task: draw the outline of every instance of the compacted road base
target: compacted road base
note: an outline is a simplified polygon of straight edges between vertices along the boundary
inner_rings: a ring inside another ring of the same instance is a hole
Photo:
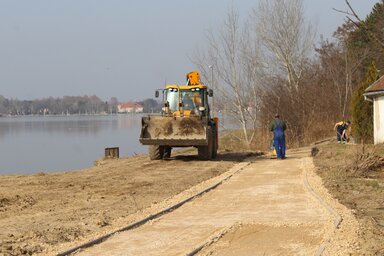
[[[312,194],[304,183],[308,163],[312,163],[309,149],[304,149],[300,151],[291,152],[285,160],[262,158],[255,159],[217,188],[171,212],[138,228],[117,234],[106,241],[95,246],[76,253],[76,255],[188,255],[197,253],[201,255],[320,255],[325,251],[332,235],[335,231],[335,218],[323,204]]]

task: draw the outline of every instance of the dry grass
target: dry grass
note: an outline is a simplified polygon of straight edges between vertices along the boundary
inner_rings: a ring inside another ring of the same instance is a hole
[[[348,145],[338,144],[335,141],[329,144],[321,146],[321,149],[319,155],[321,159],[326,161],[317,163],[319,167],[324,168],[330,168],[328,167],[336,168],[346,173],[351,176],[356,176],[360,177],[365,176],[370,172],[379,171],[384,168],[384,145],[377,145],[377,146],[370,144],[369,145],[365,144]]]
[[[356,151],[353,155],[352,167],[350,165],[351,175],[358,177],[368,177],[371,172],[379,171],[384,169],[384,155],[377,152],[379,148],[378,146],[374,146],[370,145],[368,146],[363,144],[356,147]]]
[[[255,137],[250,145],[246,144],[243,138],[243,131],[239,129],[234,130],[227,130],[219,134],[219,144],[220,150],[229,151],[236,151],[240,152],[247,151],[264,151],[269,149],[270,145],[270,140],[269,140],[262,136],[262,130],[258,130]]]
[[[241,129],[236,129],[234,130],[227,130],[221,133],[219,140],[220,144],[220,148],[225,150],[232,151],[257,150],[266,151],[270,150],[272,143],[273,137],[273,133],[266,129],[258,129],[254,138],[250,146],[245,143],[243,132]],[[304,133],[299,135],[295,135],[289,128],[286,132],[286,144],[287,148],[296,148],[309,145],[317,141],[334,136],[333,128],[325,124],[314,124],[313,126],[309,126]],[[250,129],[249,133],[250,135],[252,131]]]
[[[324,184],[330,193],[343,204],[352,209],[354,214],[359,222],[361,229],[358,235],[358,244],[361,249],[356,255],[383,255],[377,252],[382,252],[384,241],[384,208],[384,145],[348,145],[338,144],[334,141],[328,144],[322,144],[318,146],[319,152],[314,158],[314,162],[317,168],[317,172],[322,178]]]

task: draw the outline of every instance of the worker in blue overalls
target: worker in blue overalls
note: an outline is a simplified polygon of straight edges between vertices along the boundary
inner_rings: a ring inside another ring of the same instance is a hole
[[[286,148],[285,139],[285,135],[286,125],[284,121],[280,119],[279,115],[277,112],[274,119],[271,123],[269,128],[274,134],[274,139],[273,139],[276,152],[277,156],[277,159],[285,159],[285,152]]]

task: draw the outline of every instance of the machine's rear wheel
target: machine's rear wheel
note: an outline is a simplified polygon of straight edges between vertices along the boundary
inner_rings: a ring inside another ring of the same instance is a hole
[[[210,127],[207,129],[208,139],[208,145],[206,146],[198,146],[198,158],[201,160],[210,160],[212,157],[213,147],[212,130]]]
[[[163,158],[164,152],[164,147],[162,146],[154,145],[150,145],[149,148],[149,156],[151,160],[159,160]]]
[[[213,127],[212,136],[212,157],[213,159],[217,158],[218,143],[217,138],[217,134],[216,136],[217,130],[216,132],[216,127]]]

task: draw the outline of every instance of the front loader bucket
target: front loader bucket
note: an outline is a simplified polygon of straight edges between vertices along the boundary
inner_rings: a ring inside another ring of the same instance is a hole
[[[191,117],[178,117],[156,116],[148,116],[142,118],[142,128],[140,138],[140,142],[144,145],[180,146],[204,146],[208,145],[207,132],[207,126],[208,122],[206,117],[193,116]]]

